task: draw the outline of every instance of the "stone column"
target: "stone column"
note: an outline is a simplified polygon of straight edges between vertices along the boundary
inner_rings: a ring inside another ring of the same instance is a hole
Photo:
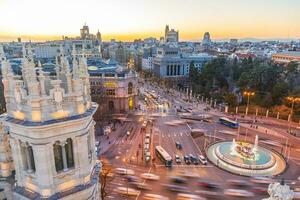
[[[65,141],[61,143],[62,148],[62,152],[63,164],[63,169],[64,167],[63,171],[68,171],[67,160],[66,151],[65,147],[66,143]]]
[[[36,176],[36,180],[38,187],[39,191],[38,191],[42,196],[42,197],[46,198],[50,196],[54,193],[55,193],[55,189],[53,181],[53,174],[56,173],[54,162],[53,151],[53,143],[48,143],[50,144],[45,144],[41,145],[33,144],[32,147],[33,149],[36,166],[36,173],[35,171]]]

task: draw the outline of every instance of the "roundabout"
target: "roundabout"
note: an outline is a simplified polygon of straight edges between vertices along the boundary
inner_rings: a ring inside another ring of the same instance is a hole
[[[220,168],[226,171],[236,174],[246,176],[273,176],[277,175],[281,173],[285,170],[286,166],[286,162],[282,156],[277,152],[258,145],[258,139],[257,135],[253,144],[248,142],[240,141],[235,141],[235,138],[231,141],[225,141],[217,142],[209,146],[206,153],[209,160]]]

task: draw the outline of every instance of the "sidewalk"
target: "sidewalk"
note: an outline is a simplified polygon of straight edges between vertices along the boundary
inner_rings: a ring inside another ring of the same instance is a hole
[[[244,128],[259,132],[263,134],[269,135],[273,135],[273,136],[281,138],[286,139],[287,137],[277,131],[267,128],[259,124],[259,125],[254,124],[251,128],[250,124],[242,123],[240,123],[240,126]],[[257,126],[258,126],[258,128],[254,128]]]

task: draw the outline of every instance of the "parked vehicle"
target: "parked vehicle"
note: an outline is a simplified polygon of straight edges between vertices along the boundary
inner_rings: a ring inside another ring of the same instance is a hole
[[[198,158],[201,164],[206,165],[207,165],[207,159],[202,155],[198,155]]]
[[[179,155],[175,155],[175,162],[177,163],[181,163],[181,159]]]
[[[191,160],[190,160],[189,156],[185,155],[184,158],[184,162],[188,165],[190,165],[191,164]]]
[[[182,149],[182,144],[179,142],[175,142],[176,148],[180,150]]]

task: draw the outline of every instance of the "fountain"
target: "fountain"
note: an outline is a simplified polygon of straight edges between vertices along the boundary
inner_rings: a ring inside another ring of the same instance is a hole
[[[256,135],[254,144],[253,148],[253,152],[256,153],[257,152],[258,142],[258,135]]]
[[[210,161],[214,163],[219,167],[223,169],[240,175],[251,176],[270,176],[277,175],[283,172],[286,167],[286,163],[284,159],[280,154],[273,150],[258,145],[258,137],[256,134],[255,138],[254,143],[251,143],[243,141],[237,141],[234,139],[231,141],[227,140],[217,142],[209,146],[207,150],[207,156]]]

